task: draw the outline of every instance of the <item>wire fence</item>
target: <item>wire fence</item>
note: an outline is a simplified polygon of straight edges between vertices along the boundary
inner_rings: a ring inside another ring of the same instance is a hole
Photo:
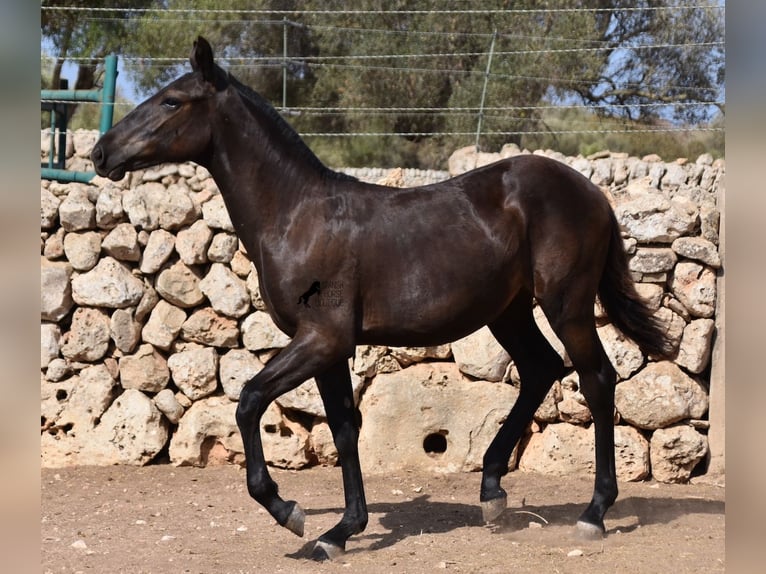
[[[556,36],[521,35],[503,31],[473,32],[387,29],[374,22],[379,15],[420,15],[453,17],[488,16],[495,14],[541,15],[545,16],[580,13],[609,14],[618,10],[607,8],[570,8],[496,9],[456,8],[429,10],[302,10],[298,21],[294,10],[245,9],[180,9],[158,8],[127,9],[115,7],[42,6],[42,10],[53,13],[74,14],[92,23],[119,23],[129,15],[158,16],[165,22],[183,22],[197,25],[212,22],[240,25],[243,30],[258,27],[280,28],[283,32],[283,46],[264,47],[265,54],[245,57],[222,55],[217,58],[223,67],[237,73],[267,70],[283,74],[281,101],[273,102],[284,115],[302,120],[313,118],[383,118],[392,116],[453,118],[453,123],[431,122],[436,128],[402,131],[359,128],[360,122],[342,123],[343,129],[338,131],[309,129],[311,122],[297,122],[301,136],[319,138],[377,138],[394,136],[410,138],[432,138],[437,137],[474,138],[478,146],[481,137],[562,136],[605,134],[651,134],[724,132],[722,122],[687,124],[667,120],[648,126],[605,117],[649,109],[659,118],[670,118],[676,110],[691,109],[711,117],[724,108],[723,90],[715,97],[688,101],[682,97],[650,102],[582,104],[553,99],[538,105],[494,105],[486,100],[487,89],[495,82],[547,82],[557,86],[595,86],[605,82],[603,77],[559,77],[509,72],[509,66],[492,66],[492,61],[524,57],[543,58],[559,55],[579,57],[618,50],[652,54],[656,50],[674,51],[725,50],[724,38],[710,42],[655,42],[646,38],[617,47],[610,43]],[[296,70],[321,71],[330,69],[362,73],[466,76],[484,82],[481,98],[473,105],[409,106],[395,101],[389,106],[332,106],[290,105],[288,74]],[[374,34],[406,36],[419,40],[422,51],[379,53],[330,54],[297,54],[289,52],[287,38],[297,28],[349,36]],[[148,68],[182,71],[188,60],[184,56],[122,56],[119,63],[126,76],[131,77]],[[469,35],[485,43],[487,48],[467,51],[432,50],[427,39],[432,36],[451,37]],[[666,6],[619,8],[620,13],[647,12],[725,10],[722,3],[679,4],[674,2]],[[566,125],[540,119],[567,112],[581,112],[602,118],[597,127],[576,117]],[[665,91],[692,93],[697,90],[709,93],[709,87],[697,87],[692,80],[664,86]],[[456,60],[466,58],[487,62],[487,67],[459,70],[450,65]],[[533,45],[512,49],[494,49],[496,37]],[[341,16],[360,16],[359,25],[334,24],[333,19]],[[134,102],[117,101],[116,107],[124,113],[135,106]],[[71,63],[92,63],[92,58],[68,58]],[[624,82],[625,89],[639,89],[640,84]],[[122,88],[139,96],[127,83]],[[455,125],[476,127],[459,129]],[[454,126],[445,131],[443,125]]]

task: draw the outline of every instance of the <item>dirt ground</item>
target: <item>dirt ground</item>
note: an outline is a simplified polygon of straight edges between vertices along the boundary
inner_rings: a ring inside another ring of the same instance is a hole
[[[483,525],[478,504],[479,473],[442,475],[415,472],[365,476],[370,519],[367,531],[350,539],[345,556],[331,563],[315,563],[308,559],[315,539],[339,520],[343,504],[340,468],[316,468],[295,472],[272,470],[284,498],[298,500],[306,512],[306,534],[302,540],[281,527],[247,495],[243,470],[233,465],[200,469],[159,465],[140,468],[126,467],[47,469],[41,472],[41,571],[45,573],[185,573],[208,574],[336,572],[395,573],[457,572],[470,573],[652,573],[694,574],[725,572],[725,488],[709,484],[669,485],[654,483],[622,483],[619,500],[607,515],[607,536],[598,542],[578,539],[573,526],[591,495],[592,477],[551,477],[513,471],[503,482],[509,493],[509,507],[494,525]]]

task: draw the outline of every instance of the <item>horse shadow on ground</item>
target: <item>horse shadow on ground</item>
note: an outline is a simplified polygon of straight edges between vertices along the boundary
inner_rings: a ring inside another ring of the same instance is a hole
[[[369,541],[368,545],[349,549],[348,553],[372,551],[393,546],[408,538],[431,534],[443,534],[465,527],[485,527],[489,534],[504,534],[522,531],[532,522],[544,523],[546,529],[557,526],[560,531],[569,532],[572,538],[576,537],[575,523],[586,505],[581,501],[551,505],[526,505],[509,508],[490,525],[484,523],[479,505],[429,501],[430,495],[423,495],[407,501],[369,504],[370,515],[380,515],[378,522],[387,532],[363,533],[352,538],[358,541]],[[656,524],[667,524],[685,515],[694,514],[723,515],[725,511],[725,501],[698,498],[648,497],[633,496],[618,500],[606,516],[607,536],[616,532],[628,533],[640,527]],[[297,551],[285,556],[297,559],[309,558],[316,540],[309,540]],[[343,508],[306,509],[307,516],[334,513],[341,517]]]

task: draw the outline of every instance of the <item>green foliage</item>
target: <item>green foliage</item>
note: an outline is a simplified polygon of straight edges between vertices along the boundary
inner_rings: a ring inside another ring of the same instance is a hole
[[[65,37],[56,26],[71,28],[69,54],[101,56],[108,48],[133,61],[127,71],[139,90],[149,94],[189,68],[185,57],[199,34],[209,39],[222,65],[280,107],[301,109],[287,118],[303,134],[382,133],[382,137],[307,137],[320,158],[333,165],[397,165],[405,167],[442,167],[452,149],[475,143],[480,103],[484,100],[480,146],[491,151],[510,141],[527,148],[550,147],[569,154],[605,150],[692,156],[698,148],[723,154],[722,132],[609,133],[614,130],[704,126],[712,121],[710,107],[690,104],[719,100],[724,82],[723,19],[722,10],[695,8],[690,0],[559,0],[553,3],[536,0],[485,0],[468,3],[433,0],[358,0],[352,6],[339,0],[163,0],[122,0],[111,3],[119,8],[152,7],[158,10],[116,13],[105,19],[84,18],[54,21],[43,8],[43,34],[61,48]],[[84,0],[65,0],[68,5],[92,5]],[[465,9],[485,11],[468,15],[452,11]],[[490,73],[486,75],[492,45]]]

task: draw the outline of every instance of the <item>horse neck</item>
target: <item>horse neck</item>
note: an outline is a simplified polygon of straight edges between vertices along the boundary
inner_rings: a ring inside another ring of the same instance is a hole
[[[327,168],[306,149],[302,149],[283,127],[275,123],[272,118],[244,102],[242,97],[233,92],[219,107],[219,115],[213,123],[213,144],[207,166],[220,190],[237,233],[249,252],[258,250],[257,244],[275,235],[282,236],[291,222],[291,215],[299,204],[326,193],[329,177],[334,173]]]

